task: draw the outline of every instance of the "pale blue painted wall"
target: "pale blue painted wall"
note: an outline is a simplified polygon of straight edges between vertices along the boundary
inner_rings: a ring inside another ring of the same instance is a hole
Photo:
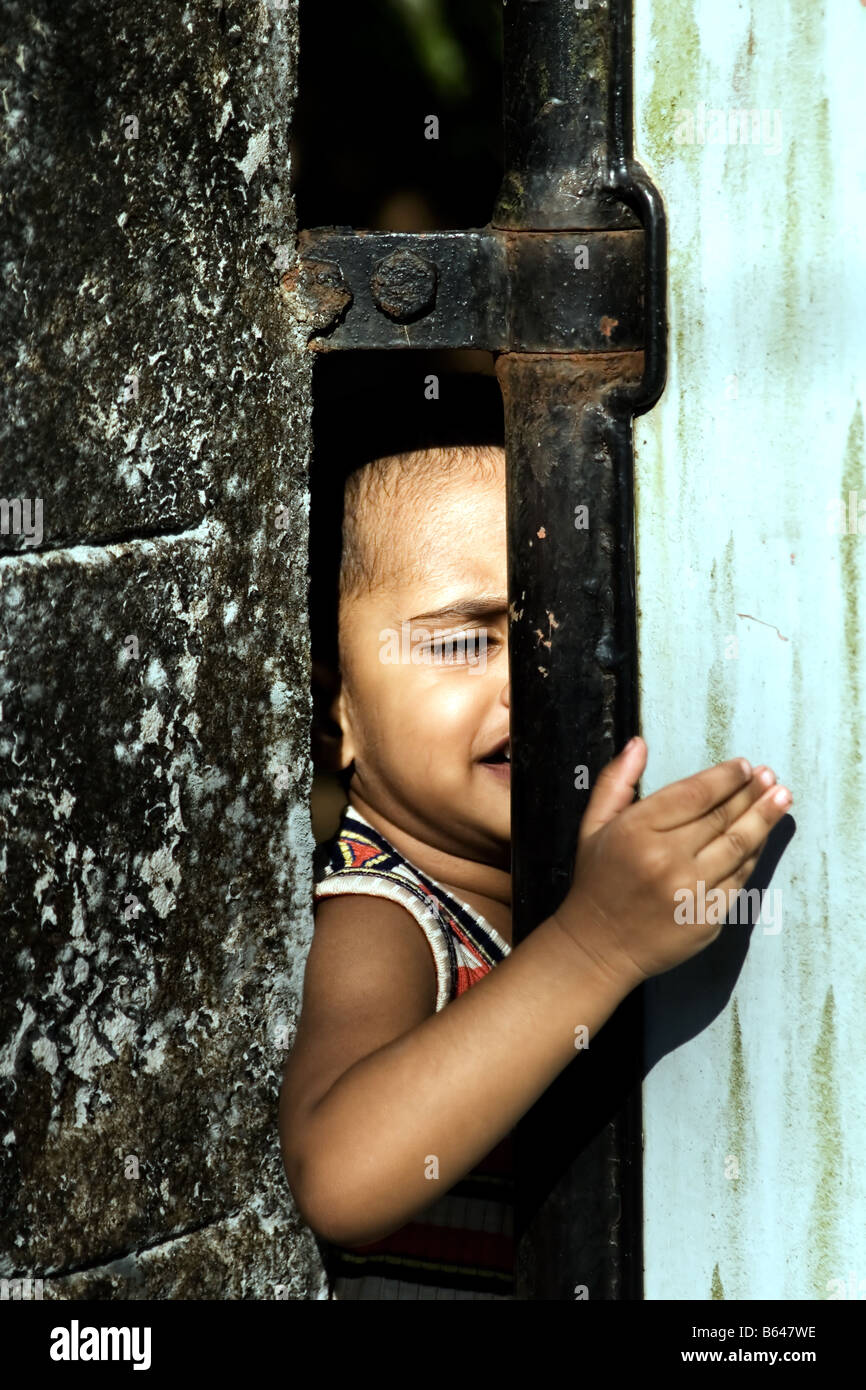
[[[866,9],[860,0],[774,0],[721,4],[716,0],[637,0],[635,7],[636,153],[664,194],[670,222],[670,354],[667,390],[656,409],[635,422],[642,731],[651,750],[642,794],[735,754],[770,764],[796,797],[787,823],[796,827],[769,887],[782,893],[782,930],[753,929],[725,927],[721,946],[651,984],[647,1043],[657,1060],[644,1083],[646,1298],[826,1298],[866,1290],[866,813],[864,764],[866,493],[863,402],[866,395]],[[698,143],[699,104],[725,111],[747,107],[768,113],[757,143]],[[857,491],[864,534],[829,534],[827,506]],[[696,116],[695,144],[686,139],[685,110]]]

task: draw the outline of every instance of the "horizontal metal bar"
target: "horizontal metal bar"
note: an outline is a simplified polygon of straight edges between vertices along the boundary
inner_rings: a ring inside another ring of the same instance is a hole
[[[644,240],[642,230],[519,233],[488,228],[424,233],[390,233],[321,228],[303,231],[298,240],[299,265],[283,277],[283,291],[293,302],[294,312],[310,323],[314,336],[311,347],[323,351],[350,348],[482,348],[487,350],[559,353],[633,351],[642,347],[644,336]]]

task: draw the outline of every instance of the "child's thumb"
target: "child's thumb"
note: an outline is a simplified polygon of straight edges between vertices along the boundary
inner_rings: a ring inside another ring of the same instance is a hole
[[[633,802],[637,784],[646,764],[647,747],[641,736],[636,736],[620,752],[617,756],[602,769],[597,778],[579,828],[579,839],[583,839],[611,820]]]

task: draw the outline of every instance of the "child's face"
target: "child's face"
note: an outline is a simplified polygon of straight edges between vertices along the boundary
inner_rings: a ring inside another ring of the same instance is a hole
[[[356,760],[351,789],[360,801],[415,837],[447,853],[508,867],[510,839],[510,764],[483,762],[509,735],[509,697],[505,456],[499,448],[497,477],[491,482],[468,468],[463,474],[435,474],[425,487],[422,503],[399,494],[388,504],[386,527],[379,523],[376,541],[392,570],[386,587],[344,601],[340,611],[341,691],[337,715],[344,732],[342,766]],[[438,614],[440,610],[467,603],[484,606],[488,612]]]

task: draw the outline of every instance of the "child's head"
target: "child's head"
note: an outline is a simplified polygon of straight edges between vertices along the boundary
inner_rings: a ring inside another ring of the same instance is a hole
[[[510,835],[510,787],[508,763],[483,761],[509,737],[507,566],[505,463],[499,392],[494,380],[445,382],[439,402],[419,402],[420,431],[382,433],[381,439],[399,446],[381,454],[375,445],[369,461],[351,471],[345,484],[337,601],[336,667],[328,695],[337,766],[349,770],[354,798],[420,839],[449,853],[505,863]],[[454,392],[439,416],[432,414],[450,389]]]

